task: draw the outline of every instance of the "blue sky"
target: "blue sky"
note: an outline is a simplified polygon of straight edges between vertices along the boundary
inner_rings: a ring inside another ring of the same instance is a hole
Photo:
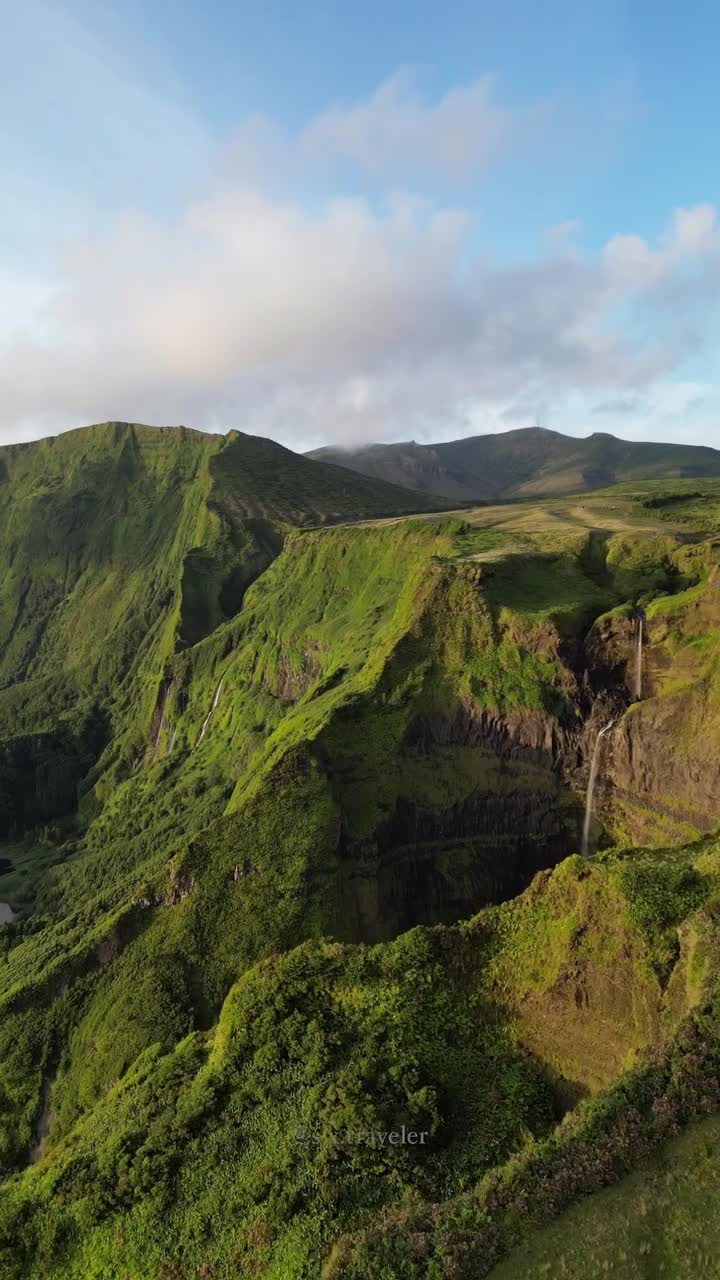
[[[445,438],[537,422],[578,435],[604,429],[626,436],[719,444],[718,286],[720,282],[719,173],[715,141],[720,104],[716,62],[720,17],[711,3],[476,2],[253,3],[177,0],[0,0],[0,156],[4,177],[0,220],[0,440],[24,439],[99,419],[116,418],[257,431],[301,449],[330,441]]]

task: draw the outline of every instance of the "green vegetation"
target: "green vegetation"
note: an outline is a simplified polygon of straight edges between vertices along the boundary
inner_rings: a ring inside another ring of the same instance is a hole
[[[680,952],[676,926],[707,897],[707,888],[698,872],[683,859],[658,864],[656,859],[636,857],[631,860],[621,862],[618,871],[621,888],[628,900],[630,921],[645,934],[653,966],[661,978],[666,980]]]
[[[618,1186],[605,1190],[570,1210],[548,1229],[541,1231],[490,1273],[491,1280],[534,1280],[538,1277],[562,1276],[568,1280],[583,1280],[590,1275],[609,1275],[621,1280],[695,1280],[716,1275],[720,1244],[720,1222],[717,1211],[720,1182],[718,1147],[720,1143],[720,1117],[714,1116],[692,1126],[681,1137],[673,1139]]]
[[[583,625],[588,624],[616,598],[586,573],[582,556],[583,546],[573,539],[570,546],[540,555],[529,552],[506,556],[491,574],[488,586],[489,597],[501,612],[501,617],[509,620],[519,615],[535,623],[547,621],[555,624],[563,636],[576,635]]]
[[[637,443],[620,440],[603,432],[579,439],[536,427],[430,445],[410,443],[371,446],[352,451],[324,447],[308,455],[316,460],[333,461],[376,479],[392,482],[425,493],[441,494],[458,502],[564,494],[604,488],[617,482],[646,482],[658,479],[661,496],[667,500],[669,477],[691,477],[683,482],[691,498],[697,496],[699,478],[720,477],[720,453],[707,447]]]
[[[527,1133],[546,1130],[552,1114],[550,1094],[538,1068],[517,1051],[501,1028],[491,1028],[449,986],[441,937],[419,930],[380,950],[349,949],[333,944],[311,944],[253,968],[229,993],[214,1033],[187,1037],[170,1053],[148,1052],[94,1110],[91,1124],[78,1125],[50,1158],[8,1189],[3,1226],[5,1274],[25,1275],[35,1259],[56,1267],[59,1275],[153,1275],[176,1267],[191,1275],[203,1264],[226,1276],[246,1258],[261,1221],[268,1275],[309,1275],[335,1221],[354,1221],[365,1212],[412,1190],[460,1186],[500,1158]],[[396,1145],[373,1137],[402,1127],[425,1136],[423,1143]],[[453,1135],[472,1128],[472,1142],[459,1142]]]
[[[613,1012],[627,1051],[637,1041],[637,1001],[655,999],[658,1045],[673,1030],[661,1031],[662,990],[643,976],[644,940],[616,892],[611,871],[572,859],[514,903],[488,910],[458,928],[419,929],[375,948],[317,941],[251,966],[231,989],[213,1030],[188,1033],[179,1005],[179,1022],[156,1021],[153,1046],[137,1055],[133,1042],[150,1010],[167,1008],[167,988],[177,990],[182,980],[172,964],[158,965],[158,932],[115,957],[112,1003],[126,1027],[122,1046],[114,1036],[107,1045],[119,1078],[82,1117],[82,1095],[55,1091],[67,1134],[53,1139],[36,1167],[8,1181],[2,1203],[0,1262],[7,1277],[31,1275],[35,1265],[63,1277],[180,1274],[232,1275],[239,1265],[261,1266],[261,1274],[311,1276],[338,1230],[360,1230],[328,1264],[328,1275],[383,1275],[384,1257],[403,1276],[425,1276],[430,1259],[454,1251],[476,1258],[475,1227],[480,1231],[492,1187],[528,1198],[531,1183],[536,1196],[560,1161],[573,1161],[592,1187],[612,1180],[634,1155],[633,1141],[646,1151],[686,1112],[702,1105],[718,1053],[714,1016],[695,1018],[652,1067],[637,1067],[623,1084],[576,1109],[571,1122],[552,1128],[563,1094],[540,1054],[527,1049],[542,1008],[528,1009],[526,978],[541,994],[549,1016],[581,957],[599,992],[622,972],[629,990]],[[423,1250],[417,1255],[412,1235],[386,1236],[381,1206],[394,1205],[401,1218],[431,1215]],[[536,975],[532,940],[543,917],[558,930],[548,971]],[[96,1017],[81,1031],[84,1086],[91,1089],[103,1017]],[[578,1010],[573,989],[564,990],[565,1005],[583,1023],[588,1045],[585,1072],[594,1073],[598,1046],[589,1047],[599,1009]],[[657,1115],[655,1128],[625,1130],[628,1101]],[[621,924],[614,943],[592,936],[587,926],[610,913]],[[403,1127],[428,1136],[422,1145],[374,1140]],[[615,1136],[618,1124],[626,1136],[609,1165],[601,1154],[600,1135]],[[517,1211],[509,1208],[504,1231],[509,1243],[518,1236]],[[481,1179],[514,1151],[506,1172]],[[693,912],[710,902],[711,877]],[[701,1009],[709,991],[701,983],[694,1005]],[[705,916],[717,954],[717,926]],[[582,1163],[588,1150],[596,1152],[594,1167]]]
[[[701,491],[687,484],[674,486],[672,490],[663,490],[649,495],[642,503],[655,517],[710,532],[716,529],[720,520],[720,483],[711,481],[705,484]]]
[[[0,897],[18,916],[0,930],[0,1276],[7,1280],[218,1280],[241,1275],[283,1280],[479,1277],[551,1218],[630,1172],[686,1123],[720,1110],[717,1000],[720,989],[720,797],[716,793],[720,724],[718,553],[712,480],[687,490],[698,524],[685,523],[684,501],[647,505],[658,486],[439,516],[421,499],[236,433],[227,437],[109,424],[0,454]],[[615,713],[595,816],[606,851],[590,862],[577,857],[589,754],[599,722]],[[630,705],[638,606],[644,611],[644,698]],[[404,1127],[426,1140],[398,1143],[388,1137]]]

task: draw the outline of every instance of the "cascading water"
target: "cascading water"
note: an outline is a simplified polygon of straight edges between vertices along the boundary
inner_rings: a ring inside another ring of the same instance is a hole
[[[166,723],[166,710],[168,700],[173,683],[169,680],[163,682],[159,708],[159,720],[153,743],[153,759],[156,757],[158,750],[162,733]]]
[[[588,857],[590,852],[590,839],[594,802],[594,794],[599,770],[602,740],[617,722],[613,719],[600,730],[595,741],[587,790],[581,852],[583,857]]]
[[[643,618],[640,613],[637,619],[636,665],[635,668],[635,695],[637,700],[642,700],[643,678]]]
[[[200,734],[197,740],[196,746],[200,744],[204,736],[212,716],[218,704],[219,699],[223,683],[224,677],[222,677],[218,685],[211,706],[201,728]]]

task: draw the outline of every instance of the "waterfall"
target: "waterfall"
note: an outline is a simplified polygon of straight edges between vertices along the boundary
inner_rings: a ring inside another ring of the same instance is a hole
[[[197,741],[196,746],[200,744],[204,736],[211,718],[218,704],[219,699],[224,677],[220,681],[215,692],[212,704],[204,721]]]
[[[158,750],[162,733],[166,723],[166,710],[168,700],[172,686],[172,681],[163,681],[161,688],[161,694],[158,708],[159,712],[159,721],[153,744],[154,760]]]
[[[636,664],[635,671],[635,695],[637,700],[642,700],[643,676],[643,619],[642,615],[638,615],[637,624]]]
[[[593,807],[594,795],[599,769],[602,740],[616,722],[614,718],[600,730],[595,741],[587,790],[582,842],[582,857],[588,857],[590,850],[590,836],[593,813]]]

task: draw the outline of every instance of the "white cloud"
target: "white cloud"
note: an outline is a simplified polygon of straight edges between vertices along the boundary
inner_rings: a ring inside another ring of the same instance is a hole
[[[365,99],[351,104],[337,104],[317,116],[295,133],[283,132],[267,117],[259,113],[242,121],[223,155],[223,165],[236,181],[263,180],[270,174],[282,173],[294,179],[311,173],[324,175],[345,171],[389,183],[395,187],[433,181],[453,185],[474,181],[496,161],[517,153],[526,153],[534,141],[549,135],[550,126],[556,124],[556,106],[541,99],[524,108],[503,104],[497,82],[491,75],[450,90],[433,103],[423,96],[410,73],[399,73],[385,81]]]
[[[308,125],[300,137],[300,150],[307,159],[346,159],[374,177],[388,178],[395,183],[436,175],[452,180],[462,180],[486,167],[503,149],[517,143],[543,112],[541,106],[524,113],[514,112],[498,103],[495,85],[491,77],[449,91],[435,105],[423,100],[407,76],[398,75],[382,84],[367,101],[351,106],[336,106]]]
[[[475,212],[386,190],[406,185],[469,186],[504,156],[530,153],[536,139],[554,147],[569,114],[542,100],[518,111],[503,100],[501,88],[488,76],[429,99],[408,75],[393,76],[362,101],[333,106],[287,137],[265,116],[249,119],[208,179],[212,143],[157,50],[136,50],[123,39],[108,39],[86,23],[52,0],[28,0],[8,17],[1,51],[0,105],[6,104],[16,225],[61,194],[77,204],[72,217],[61,200],[63,232],[75,228],[74,241],[59,248],[42,223],[34,224],[32,256],[8,259],[0,275],[0,440],[29,437],[95,420],[115,418],[246,429],[271,434],[297,446],[329,440],[443,435],[531,419],[578,394],[600,401],[634,395],[674,370],[697,344],[715,296],[709,288],[717,258],[718,228],[712,205],[677,211],[668,232],[654,245],[636,236],[617,236],[596,256],[581,253],[581,227],[571,221],[551,231],[536,259],[504,264],[479,247]],[[302,190],[306,175],[332,177],[329,188],[370,190],[371,198],[317,199],[312,206],[269,194],[286,185]],[[279,165],[293,181],[274,183]],[[156,203],[155,218],[136,211]],[[39,137],[48,155],[31,151]],[[178,195],[192,181],[194,197]],[[127,211],[109,221],[113,206]]]
[[[627,316],[643,317],[649,290],[715,260],[715,215],[706,206],[676,213],[671,229],[656,248],[633,237],[615,237],[597,257],[584,256],[571,246],[534,261],[500,266],[487,255],[467,261],[471,223],[461,210],[433,210],[417,200],[395,197],[380,214],[362,200],[337,200],[313,215],[298,205],[273,201],[255,189],[221,193],[191,206],[173,226],[139,217],[124,220],[108,235],[66,257],[49,302],[40,302],[31,322],[0,341],[0,429],[5,439],[110,418],[241,428],[274,435],[300,447],[314,441],[417,436],[474,429],[484,413],[523,416],[582,392],[600,401],[632,395],[667,377],[686,356],[686,301],[652,296],[652,325],[627,326]]]
[[[669,252],[675,256],[685,253],[701,254],[710,249],[717,251],[720,241],[717,211],[711,204],[705,203],[688,209],[678,208],[674,214],[673,224],[669,239]]]
[[[656,247],[637,235],[618,235],[611,238],[605,249],[605,257],[610,277],[622,291],[630,289],[648,289],[665,283],[682,266],[699,266],[704,269],[711,260],[715,266],[720,255],[720,233],[717,211],[711,204],[706,203],[690,208],[679,208],[674,211],[671,225]]]

